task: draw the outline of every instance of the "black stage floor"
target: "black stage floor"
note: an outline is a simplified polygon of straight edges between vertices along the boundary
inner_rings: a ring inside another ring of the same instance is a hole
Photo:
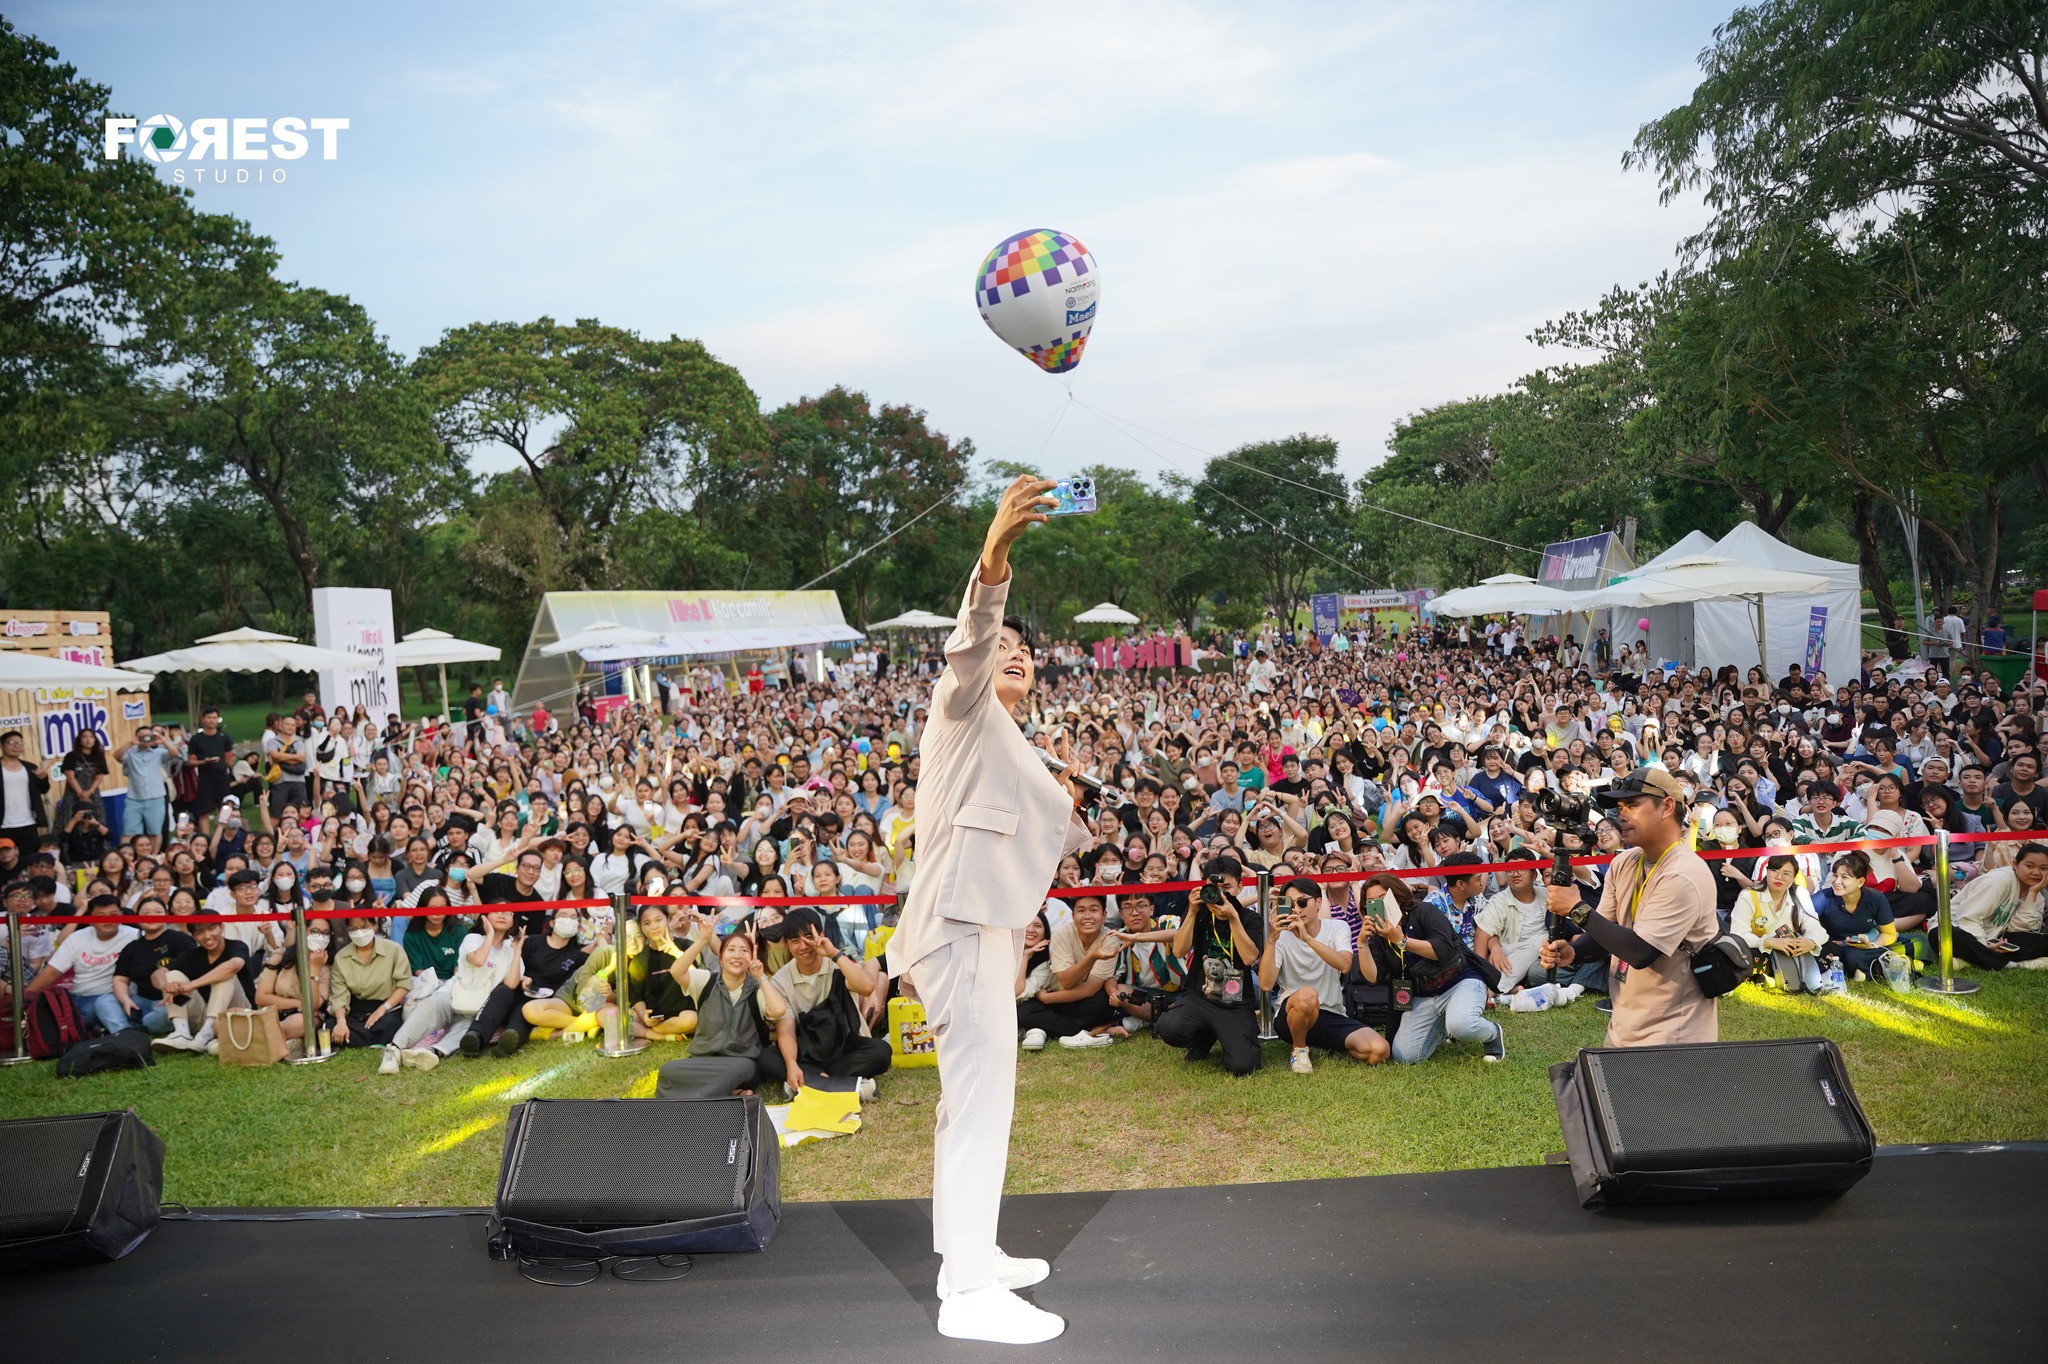
[[[1589,1213],[1577,1207],[1565,1168],[1515,1168],[1327,1181],[1011,1198],[1002,1214],[1005,1250],[1054,1260],[1054,1276],[1029,1294],[1070,1321],[1064,1338],[1030,1350],[1040,1360],[1360,1359],[1471,1364],[1494,1360],[2020,1360],[2048,1356],[2048,1149],[1888,1150],[1870,1177],[1842,1199]],[[483,1216],[367,1220],[168,1222],[128,1260],[101,1267],[0,1276],[0,1327],[13,1359],[319,1364],[501,1364],[514,1360],[926,1360],[1015,1352],[937,1337],[927,1205],[903,1201],[789,1205],[775,1244],[763,1255],[702,1257],[679,1283],[537,1287],[483,1253]]]

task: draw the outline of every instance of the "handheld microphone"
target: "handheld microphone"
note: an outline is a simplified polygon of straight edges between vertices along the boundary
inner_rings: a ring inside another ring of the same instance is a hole
[[[1108,798],[1110,791],[1100,780],[1071,769],[1068,764],[1046,749],[1033,746],[1033,750],[1051,773],[1057,776],[1067,777],[1097,800]]]

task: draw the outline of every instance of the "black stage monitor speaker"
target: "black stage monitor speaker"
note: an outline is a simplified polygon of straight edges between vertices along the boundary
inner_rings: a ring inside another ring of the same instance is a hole
[[[0,1267],[16,1268],[116,1260],[132,1251],[154,1230],[160,1218],[163,1142],[130,1111],[0,1121]]]
[[[780,1217],[779,1139],[757,1096],[711,1099],[528,1100],[511,1109],[495,1208],[499,1229],[492,1246],[502,1256],[625,1256],[765,1249]]]
[[[1868,1174],[1875,1152],[1875,1136],[1852,1091],[1838,1048],[1825,1038],[1584,1050],[1551,1070],[1555,1100],[1579,1197],[1584,1207],[1838,1194]]]

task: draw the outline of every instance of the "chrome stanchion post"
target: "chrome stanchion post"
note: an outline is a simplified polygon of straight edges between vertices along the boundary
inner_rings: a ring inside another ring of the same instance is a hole
[[[1276,937],[1272,924],[1271,909],[1273,874],[1271,868],[1260,868],[1257,874],[1257,893],[1258,907],[1264,927],[1264,945],[1262,951],[1273,951]],[[1261,1027],[1258,1039],[1261,1043],[1280,1040],[1275,1028],[1276,1014],[1275,1003],[1269,992],[1260,989],[1258,1009]]]
[[[290,1059],[292,1065],[318,1064],[332,1059],[333,1053],[320,1050],[318,1013],[312,1002],[317,998],[307,942],[308,924],[302,903],[294,906],[292,920],[294,931],[295,962],[300,991],[302,1027],[301,1055]],[[327,927],[332,941],[332,923],[322,920]]]
[[[10,1013],[14,1043],[12,1055],[0,1056],[0,1067],[24,1064],[34,1060],[26,1052],[26,1031],[24,1007],[23,952],[18,912],[8,910],[5,915],[9,954]]]
[[[1952,977],[1953,931],[1951,908],[1951,871],[1949,849],[1949,832],[1944,829],[1936,832],[1936,894],[1938,909],[1937,949],[1939,969],[1938,977],[1921,977],[1917,982],[1918,987],[1933,993],[1948,995],[1966,995],[1978,992],[1982,986],[1976,981]]]
[[[630,894],[620,893],[611,897],[614,916],[613,945],[614,1002],[618,1015],[618,1040],[616,1045],[600,1043],[597,1054],[616,1059],[632,1056],[646,1050],[650,1043],[633,1038],[629,978],[628,929],[633,911]]]

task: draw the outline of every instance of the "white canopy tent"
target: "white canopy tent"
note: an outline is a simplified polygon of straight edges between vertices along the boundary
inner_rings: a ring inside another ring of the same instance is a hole
[[[1516,574],[1501,574],[1486,579],[1474,586],[1454,590],[1432,599],[1428,607],[1434,615],[1461,617],[1495,614],[1549,614],[1572,610],[1572,594],[1545,586],[1528,576]]]
[[[1695,530],[1622,583],[1665,570],[1687,557],[1706,555],[1753,568],[1805,575],[1813,586],[1769,592],[1761,598],[1762,630],[1758,630],[1756,600],[1713,599],[1615,610],[1609,633],[1619,647],[1642,637],[1637,621],[1650,619],[1649,654],[1653,660],[1674,660],[1687,665],[1748,667],[1761,661],[1772,678],[1782,677],[1794,662],[1811,671],[1816,662],[1833,680],[1855,676],[1861,661],[1861,581],[1859,565],[1806,553],[1779,540],[1746,521],[1715,542]],[[1759,652],[1759,634],[1767,647]]]
[[[1591,592],[1577,594],[1586,609],[1624,608],[1639,609],[1686,604],[1741,602],[1754,621],[1748,663],[1771,659],[1766,598],[1784,594],[1815,594],[1830,586],[1823,575],[1758,566],[1717,555],[1686,555],[1667,562],[1655,572],[1640,572]],[[1731,662],[1747,667],[1741,660],[1722,656],[1729,644],[1723,639],[1706,661],[1715,668]],[[1695,657],[1700,658],[1700,644],[1695,638]]]
[[[550,657],[574,653],[586,659],[648,657],[662,655],[664,637],[661,633],[623,625],[611,620],[601,620],[541,648],[538,653]]]
[[[442,713],[444,718],[451,713],[445,665],[450,663],[495,662],[501,658],[503,652],[495,646],[461,639],[438,629],[424,628],[407,634],[386,653],[394,667],[437,665],[443,702]]]
[[[1110,602],[1103,602],[1073,617],[1075,623],[1094,624],[1138,625],[1141,621],[1138,616]]]
[[[71,661],[65,659],[14,651],[0,652],[0,691],[42,687],[104,687],[111,691],[130,691],[147,690],[154,680],[148,673]]]

